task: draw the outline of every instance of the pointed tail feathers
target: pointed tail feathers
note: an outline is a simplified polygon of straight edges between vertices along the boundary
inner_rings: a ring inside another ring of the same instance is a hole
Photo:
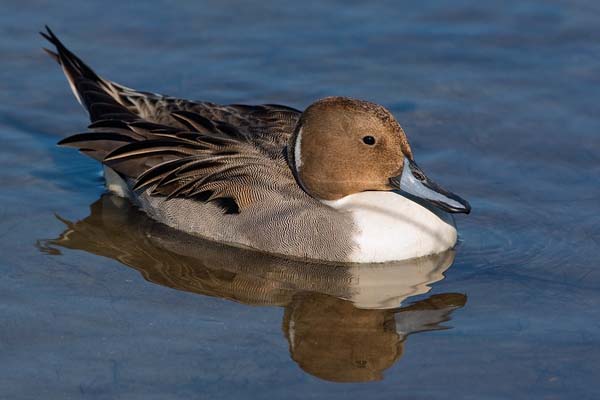
[[[64,45],[50,29],[46,25],[46,32],[39,32],[42,36],[55,46],[56,52],[45,48],[43,49],[61,66],[70,86],[72,91],[79,102],[88,112],[92,122],[108,119],[118,119],[124,121],[132,121],[139,118],[119,102],[119,86],[101,78],[88,66],[78,57],[68,49]]]

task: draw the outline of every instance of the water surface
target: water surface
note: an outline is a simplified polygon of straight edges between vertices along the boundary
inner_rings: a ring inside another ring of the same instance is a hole
[[[600,120],[596,111],[600,98],[600,7],[594,1],[458,1],[449,2],[331,2],[310,6],[294,2],[229,3],[149,1],[142,7],[112,1],[86,4],[4,1],[0,21],[0,140],[0,321],[0,397],[14,399],[316,398],[505,399],[595,399],[600,397],[600,271],[597,260],[600,248]],[[106,77],[135,88],[226,103],[283,103],[300,109],[326,95],[350,95],[384,104],[394,113],[407,132],[419,165],[435,180],[471,201],[473,214],[457,217],[461,240],[456,252],[427,262],[374,271],[320,268],[244,254],[207,243],[190,248],[207,250],[198,255],[118,199],[104,194],[99,165],[75,152],[54,146],[61,137],[84,129],[87,121],[58,68],[39,48],[44,45],[36,32],[48,23],[69,46]]]

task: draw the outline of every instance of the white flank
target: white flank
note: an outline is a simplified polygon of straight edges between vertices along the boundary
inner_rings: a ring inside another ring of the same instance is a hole
[[[440,253],[454,246],[457,240],[457,234],[452,216],[441,211],[424,207],[394,192],[376,191],[353,194],[334,201],[322,201],[326,204],[338,210],[350,212],[358,231],[354,237],[355,249],[351,256],[351,262],[369,263],[402,260]]]

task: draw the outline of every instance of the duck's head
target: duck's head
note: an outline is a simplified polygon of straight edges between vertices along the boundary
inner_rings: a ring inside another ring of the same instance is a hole
[[[288,158],[292,169],[299,183],[308,194],[320,200],[336,200],[355,193],[367,191],[390,191],[399,190],[431,203],[449,212],[460,213],[470,213],[470,207],[468,202],[456,195],[443,189],[428,178],[416,164],[408,141],[403,130],[390,112],[383,107],[374,103],[342,97],[330,97],[318,101],[309,106],[302,115],[290,140],[288,148]]]

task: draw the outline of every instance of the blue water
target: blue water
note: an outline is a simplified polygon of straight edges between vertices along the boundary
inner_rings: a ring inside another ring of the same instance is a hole
[[[146,1],[142,7],[121,2],[3,1],[0,16],[0,297],[0,399],[276,399],[399,398],[422,399],[600,399],[600,267],[600,117],[600,4],[595,1],[460,1],[367,2],[194,2]],[[54,146],[62,136],[86,129],[87,118],[70,93],[60,70],[40,49],[44,44],[36,32],[48,23],[69,46],[105,77],[138,89],[226,103],[283,103],[300,109],[327,95],[347,95],[387,105],[406,130],[418,163],[435,180],[471,201],[472,215],[456,217],[461,237],[452,267],[409,298],[400,278],[378,295],[394,298],[396,308],[361,308],[346,284],[347,270],[324,276],[310,266],[300,278],[284,261],[239,265],[229,260],[252,259],[206,245],[217,256],[197,262],[156,247],[155,226],[117,199],[105,196],[99,165],[74,151]],[[362,380],[369,383],[336,382]]]

